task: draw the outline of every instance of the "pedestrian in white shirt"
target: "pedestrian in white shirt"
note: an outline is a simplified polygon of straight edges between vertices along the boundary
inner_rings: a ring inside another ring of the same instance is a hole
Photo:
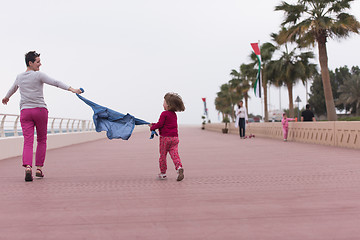
[[[235,106],[235,114],[236,118],[235,127],[239,127],[239,131],[240,137],[241,139],[245,139],[245,124],[248,123],[248,117],[246,109],[243,105],[243,101],[241,100]]]

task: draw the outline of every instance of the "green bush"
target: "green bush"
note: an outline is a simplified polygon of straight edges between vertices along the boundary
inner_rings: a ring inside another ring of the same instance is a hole
[[[343,117],[338,119],[338,121],[360,121],[360,116],[356,116],[352,117]]]
[[[230,121],[230,120],[226,115],[223,119],[224,124],[225,123],[229,123]]]

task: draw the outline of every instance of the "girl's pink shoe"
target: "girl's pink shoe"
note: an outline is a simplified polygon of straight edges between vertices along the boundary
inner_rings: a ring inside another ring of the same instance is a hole
[[[184,169],[182,168],[180,168],[177,170],[178,174],[177,181],[182,181],[184,178]]]
[[[159,173],[158,176],[159,179],[164,180],[165,180],[167,176],[166,175],[166,174]]]

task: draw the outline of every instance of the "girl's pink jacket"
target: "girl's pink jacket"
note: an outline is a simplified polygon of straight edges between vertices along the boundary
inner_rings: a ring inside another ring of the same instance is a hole
[[[296,119],[290,118],[282,118],[282,124],[283,128],[288,128],[288,121],[292,121]]]

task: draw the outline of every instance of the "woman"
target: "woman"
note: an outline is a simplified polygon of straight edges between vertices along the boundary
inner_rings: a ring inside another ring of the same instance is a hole
[[[25,56],[25,60],[27,68],[25,72],[18,75],[13,85],[1,102],[6,105],[13,94],[19,89],[21,97],[20,104],[20,120],[24,139],[23,154],[22,158],[25,169],[25,181],[32,181],[33,179],[32,173],[33,151],[34,131],[34,127],[36,127],[37,138],[36,161],[36,176],[41,178],[45,177],[42,170],[45,161],[47,134],[48,112],[47,107],[44,101],[43,92],[43,83],[51,85],[79,94],[81,93],[81,89],[75,89],[59,81],[55,80],[38,71],[41,65],[40,59],[40,55],[34,51],[30,51]]]

